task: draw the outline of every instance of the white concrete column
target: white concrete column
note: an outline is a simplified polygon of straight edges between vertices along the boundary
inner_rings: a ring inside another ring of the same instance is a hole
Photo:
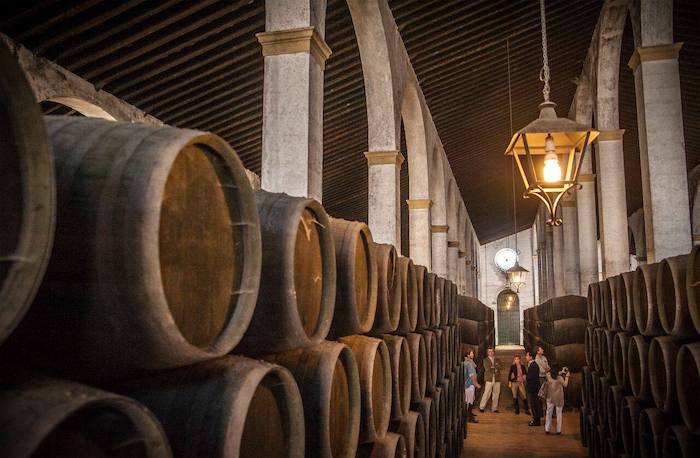
[[[565,294],[570,295],[580,295],[579,261],[579,241],[577,212],[576,201],[573,196],[565,196],[561,204],[563,227],[564,263],[564,286]]]
[[[401,166],[404,160],[402,154],[396,150],[388,151],[365,152],[368,164],[368,224],[375,242],[394,245],[398,253],[401,253],[401,219],[400,196],[400,176]]]
[[[321,2],[324,11],[305,11],[296,16],[294,11],[285,13],[279,4],[280,0],[268,1],[266,20],[266,32],[257,34],[264,55],[263,124],[262,149],[262,189],[274,192],[282,192],[296,196],[307,196],[321,201],[322,192],[324,66],[331,52],[324,40],[325,2]]]
[[[448,254],[447,252],[448,260],[448,279],[453,282],[457,283],[458,271],[458,263],[459,241],[448,240]]]
[[[554,297],[559,297],[565,295],[565,261],[564,242],[563,225],[552,227],[552,260],[554,283]]]
[[[408,199],[407,203],[409,211],[409,254],[415,264],[424,266],[430,271],[432,267],[431,251],[432,245],[432,238],[430,214],[430,208],[433,202],[429,199]]]
[[[458,253],[458,290],[459,294],[463,295],[467,295],[467,288],[468,280],[467,278],[468,272],[466,260],[466,252],[460,250]]]
[[[599,192],[601,242],[603,261],[603,277],[605,278],[616,275],[629,270],[629,247],[624,162],[622,138],[625,130],[617,129],[613,130],[601,131],[597,141],[597,163]]]
[[[444,278],[447,278],[448,274],[448,266],[447,251],[448,247],[447,242],[448,225],[432,225],[432,270],[435,274]]]
[[[554,232],[552,226],[546,225],[545,228],[545,255],[546,259],[545,270],[546,279],[545,286],[546,293],[545,300],[556,296],[554,264]]]
[[[681,43],[636,48],[629,64],[635,76],[636,98],[646,239],[647,261],[653,263],[668,257],[688,253],[692,247],[687,176],[678,57]]]
[[[597,213],[595,193],[595,177],[591,172],[591,155],[587,153],[581,165],[581,173],[578,178],[581,188],[576,191],[576,208],[578,228],[580,290],[581,294],[587,294],[588,285],[598,281],[598,258]]]

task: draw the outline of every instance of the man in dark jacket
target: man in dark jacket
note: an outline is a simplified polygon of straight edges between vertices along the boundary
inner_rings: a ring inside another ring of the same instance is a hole
[[[540,426],[542,414],[540,401],[538,395],[540,387],[539,380],[539,366],[534,360],[532,353],[528,351],[526,354],[527,367],[525,387],[527,395],[527,399],[532,415],[532,419],[529,423],[529,426]]]

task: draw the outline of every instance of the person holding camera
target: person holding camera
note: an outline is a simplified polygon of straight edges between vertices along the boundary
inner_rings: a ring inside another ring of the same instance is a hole
[[[551,429],[552,415],[556,408],[557,426],[557,430],[556,434],[561,434],[563,420],[564,390],[568,385],[569,375],[569,370],[565,366],[560,373],[556,364],[552,364],[550,369],[546,373],[546,385],[544,396],[546,400],[546,413],[545,430],[546,434],[550,434]]]

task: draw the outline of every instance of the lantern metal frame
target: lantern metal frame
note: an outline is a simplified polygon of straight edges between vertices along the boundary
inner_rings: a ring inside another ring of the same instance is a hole
[[[515,265],[506,271],[506,275],[508,280],[508,287],[518,294],[520,287],[526,285],[526,278],[529,273],[529,271],[520,265],[516,257],[516,261]]]
[[[540,104],[540,117],[515,133],[504,154],[512,155],[516,163],[525,187],[524,198],[535,196],[543,202],[548,211],[550,216],[546,223],[553,226],[562,225],[562,220],[556,216],[558,207],[563,195],[575,187],[580,187],[577,180],[580,169],[588,147],[600,133],[570,119],[557,117],[554,102],[548,101]],[[565,156],[565,171],[560,181],[547,181],[536,172],[534,156],[544,156],[546,139],[549,135],[553,137],[558,160]]]

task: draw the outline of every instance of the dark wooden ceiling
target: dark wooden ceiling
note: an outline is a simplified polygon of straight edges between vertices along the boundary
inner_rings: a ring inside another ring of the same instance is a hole
[[[260,173],[261,155],[263,60],[254,34],[264,29],[264,0],[126,0],[118,3],[105,0],[42,0],[33,2],[12,2],[4,6],[0,30],[34,51],[171,125],[213,131],[233,145],[248,169]],[[502,153],[510,137],[505,38],[510,37],[514,129],[535,118],[542,91],[538,76],[542,60],[537,2],[530,0],[389,0],[391,8],[421,84],[472,221],[482,244],[513,232],[510,167]],[[324,205],[333,216],[367,221],[367,173],[363,153],[367,148],[367,120],[361,64],[351,19],[345,0],[328,1],[326,39],[333,52],[326,66],[324,117]],[[601,0],[547,0],[550,63],[552,68],[552,99],[559,104],[559,115],[567,114],[575,88],[572,80],[579,75],[601,6]],[[689,168],[700,163],[700,99],[698,9],[696,0],[676,0],[676,39],[686,43],[680,57]],[[621,127],[627,129],[625,149],[629,213],[641,206],[634,86],[626,64],[634,46],[626,36],[622,59],[621,94]],[[534,213],[534,203],[518,198],[518,226],[530,226]],[[401,181],[402,201],[407,197],[408,175],[405,163]],[[403,237],[407,242],[407,210],[403,202]],[[45,109],[58,109],[45,103]]]

